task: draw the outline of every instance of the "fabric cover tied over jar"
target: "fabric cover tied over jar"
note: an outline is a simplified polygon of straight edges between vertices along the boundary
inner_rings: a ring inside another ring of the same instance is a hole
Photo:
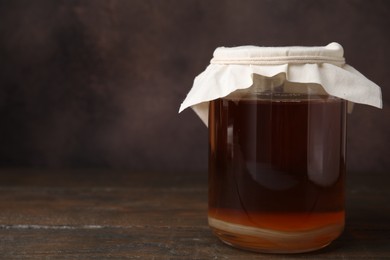
[[[331,43],[326,46],[320,47],[302,47],[298,46],[288,47],[259,47],[255,46],[225,47],[220,47],[215,50],[212,60],[206,70],[196,77],[192,88],[180,107],[179,113],[191,106],[204,123],[208,125],[208,102],[228,95],[237,90],[249,89],[253,84],[255,76],[272,77],[278,77],[286,82],[310,84],[314,87],[321,87],[327,94],[344,99],[350,102],[370,105],[375,107],[382,108],[381,88],[345,62],[343,47],[337,43]],[[293,84],[298,89],[300,84]]]

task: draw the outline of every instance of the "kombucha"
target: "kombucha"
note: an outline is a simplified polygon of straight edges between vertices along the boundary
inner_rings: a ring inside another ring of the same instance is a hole
[[[311,251],[324,247],[340,235],[344,226],[345,139],[346,104],[344,100],[328,96],[319,96],[294,95],[281,98],[264,97],[233,99],[218,99],[210,102],[209,113],[209,203],[208,218],[211,229],[223,242],[240,248],[263,252],[289,253]]]

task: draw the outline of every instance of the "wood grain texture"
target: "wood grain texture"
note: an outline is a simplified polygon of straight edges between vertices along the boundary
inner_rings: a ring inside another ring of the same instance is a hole
[[[0,259],[385,259],[390,257],[390,208],[387,203],[390,193],[387,187],[390,179],[386,174],[349,175],[347,198],[347,226],[342,236],[327,248],[312,253],[287,256],[258,254],[235,249],[221,243],[209,230],[206,219],[207,201],[207,181],[205,173],[195,174],[175,174],[171,173],[151,174],[131,174],[127,172],[104,170],[39,170],[1,169],[0,174]]]

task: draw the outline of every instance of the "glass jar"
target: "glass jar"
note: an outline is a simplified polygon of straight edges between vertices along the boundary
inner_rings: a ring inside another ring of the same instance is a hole
[[[208,219],[211,229],[223,242],[239,248],[262,252],[277,253],[294,253],[316,250],[329,244],[341,234],[344,227],[345,211],[344,203],[346,160],[346,101],[340,98],[328,95],[319,84],[292,83],[279,76],[271,78],[254,75],[254,83],[250,88],[236,91],[225,97],[209,101],[209,200]]]

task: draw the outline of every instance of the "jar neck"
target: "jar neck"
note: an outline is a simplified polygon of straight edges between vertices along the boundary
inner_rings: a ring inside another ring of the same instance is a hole
[[[252,86],[246,89],[242,89],[235,91],[226,97],[228,99],[261,99],[290,100],[299,100],[318,99],[331,98],[321,85],[313,83],[299,83],[291,82],[286,80],[284,74],[279,74],[273,77],[265,77],[257,74],[253,74],[253,82]]]

